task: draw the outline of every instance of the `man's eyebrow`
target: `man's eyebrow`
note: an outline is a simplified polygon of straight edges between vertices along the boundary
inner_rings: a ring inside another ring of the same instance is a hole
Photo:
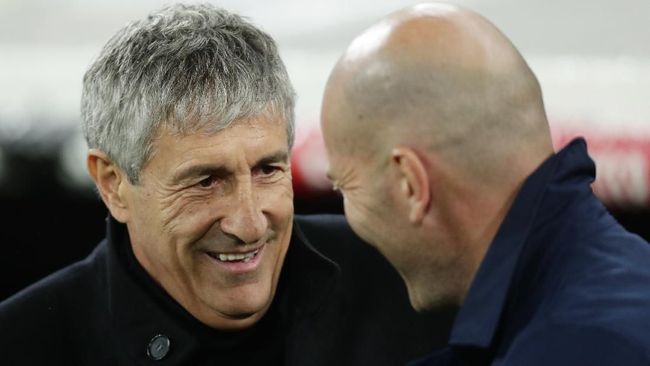
[[[185,180],[189,179],[193,177],[208,176],[222,176],[227,174],[231,171],[224,166],[212,164],[203,164],[201,165],[194,165],[180,171],[176,173],[173,177],[173,182],[181,182]]]
[[[194,177],[209,176],[224,176],[230,173],[232,171],[223,165],[213,164],[202,164],[200,165],[193,165],[174,174],[173,178],[173,182],[180,182]],[[256,162],[254,166],[257,167],[264,165],[282,162],[285,163],[289,161],[289,155],[287,151],[278,151],[263,157]]]
[[[264,165],[276,163],[287,163],[289,160],[289,155],[287,151],[281,150],[283,151],[277,151],[263,157],[256,162],[254,166],[258,167]]]

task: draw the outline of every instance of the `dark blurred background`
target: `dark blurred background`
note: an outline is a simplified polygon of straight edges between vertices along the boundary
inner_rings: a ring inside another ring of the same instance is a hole
[[[84,167],[85,143],[79,134],[79,102],[82,76],[87,66],[112,34],[129,20],[140,18],[169,2],[156,0],[96,0],[82,1],[60,0],[0,0],[0,300],[53,271],[86,256],[104,235],[106,210],[92,188]],[[452,0],[448,2],[470,7],[488,17],[509,36],[522,52],[540,79],[556,147],[560,148],[575,136],[585,136],[596,163],[598,176],[594,189],[624,226],[650,240],[650,46],[650,0],[580,0],[570,1]],[[341,201],[332,192],[324,175],[327,166],[318,127],[321,94],[329,72],[342,51],[355,35],[391,11],[420,2],[416,0],[330,0],[310,1],[288,0],[224,0],[210,2],[247,16],[276,38],[299,97],[296,112],[298,134],[292,158],[297,213],[341,212]]]

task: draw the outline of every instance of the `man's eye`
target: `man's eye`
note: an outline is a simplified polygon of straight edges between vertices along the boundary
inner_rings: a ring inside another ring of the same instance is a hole
[[[262,175],[272,175],[275,173],[280,171],[282,169],[279,167],[270,165],[260,166],[259,170]]]
[[[197,185],[203,188],[208,188],[212,186],[216,180],[215,177],[211,176],[208,177],[200,181]]]

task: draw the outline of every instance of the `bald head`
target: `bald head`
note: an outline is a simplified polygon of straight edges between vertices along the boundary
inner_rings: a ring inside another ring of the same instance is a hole
[[[539,84],[523,58],[507,38],[491,23],[476,13],[445,4],[426,4],[408,8],[391,15],[367,30],[352,42],[338,62],[329,79],[324,96],[321,122],[330,165],[329,176],[343,194],[346,216],[354,231],[384,254],[405,280],[412,305],[417,309],[428,309],[447,302],[461,303],[485,253],[522,182],[553,152]]]
[[[520,160],[525,156],[535,156],[530,164],[537,164],[540,156],[547,156],[551,151],[550,138],[538,82],[520,54],[498,29],[478,14],[446,4],[422,4],[394,13],[370,28],[353,41],[338,62],[328,82],[323,103],[323,130],[334,144],[331,148],[372,156],[382,156],[396,145],[407,145],[438,152],[455,164],[484,179],[500,174],[499,167],[513,167],[511,159]]]

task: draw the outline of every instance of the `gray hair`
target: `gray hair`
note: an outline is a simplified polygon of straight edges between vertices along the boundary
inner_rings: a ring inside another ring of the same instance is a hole
[[[285,122],[289,146],[293,144],[295,94],[275,43],[271,37],[239,16],[208,4],[194,5],[177,4],[153,13],[143,20],[130,23],[109,40],[98,57],[84,75],[81,104],[82,130],[90,148],[96,148],[107,154],[126,174],[131,183],[138,184],[141,169],[152,156],[153,141],[162,124],[175,133],[184,135],[201,131],[217,133],[235,121],[260,116],[279,117]]]

